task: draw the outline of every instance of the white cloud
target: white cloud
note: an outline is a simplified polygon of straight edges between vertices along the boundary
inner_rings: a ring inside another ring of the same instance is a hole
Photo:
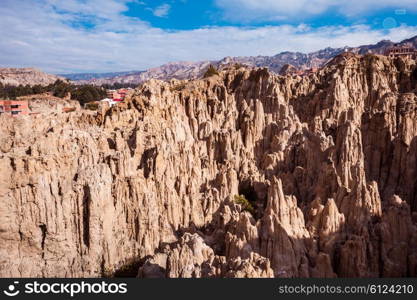
[[[157,7],[153,10],[153,14],[158,17],[166,17],[168,15],[171,8],[172,7],[168,4],[163,4]]]
[[[335,12],[347,16],[355,16],[388,8],[397,9],[406,9],[410,11],[417,11],[417,0],[352,0],[348,1],[330,0],[265,0],[261,1],[257,0],[215,0],[217,5],[224,10],[224,17],[229,20],[248,22],[263,20],[304,20],[310,17],[319,15],[330,12]]]
[[[105,1],[95,16],[94,1],[83,1],[85,5],[82,10],[75,1],[58,1],[46,0],[36,6],[33,1],[24,1],[2,0],[0,24],[1,31],[0,48],[0,66],[13,66],[17,67],[34,66],[49,72],[58,73],[77,72],[139,70],[157,66],[172,61],[192,61],[218,59],[228,56],[273,55],[285,50],[307,52],[321,49],[328,46],[337,47],[374,43],[384,39],[399,41],[417,34],[417,26],[401,26],[385,31],[374,30],[366,26],[360,25],[348,27],[338,26],[313,29],[305,25],[295,26],[286,25],[251,28],[231,27],[211,27],[192,30],[168,31],[152,27],[146,22],[120,14],[126,9],[126,1],[111,0]],[[74,27],[69,25],[81,19],[94,23],[94,27],[87,30],[82,27]]]

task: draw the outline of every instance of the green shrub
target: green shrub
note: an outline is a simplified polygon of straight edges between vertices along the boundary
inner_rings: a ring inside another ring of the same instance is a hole
[[[35,85],[32,87],[28,85],[23,86],[23,85],[16,86],[4,85],[0,82],[0,99],[15,99],[18,97],[39,94],[47,92],[51,93],[55,97],[63,98],[71,94],[71,99],[76,100],[82,105],[88,102],[101,100],[106,97],[106,90],[101,87],[89,85],[74,85],[66,81],[63,81],[58,79],[52,84],[46,85],[48,86]]]
[[[106,97],[106,90],[100,87],[98,87],[90,85],[85,85],[81,86],[78,86],[74,88],[71,94],[71,98],[80,102],[81,105],[88,103],[92,101],[97,101],[102,99]]]
[[[247,211],[252,214],[256,213],[255,212],[255,209],[251,203],[244,197],[246,196],[240,195],[235,195],[234,198],[234,202],[240,205],[241,205],[243,211]]]
[[[206,72],[205,71],[204,78],[207,78],[215,75],[219,75],[219,73],[217,69],[212,65],[210,65]]]
[[[71,84],[68,83],[58,79],[53,85],[52,90],[53,96],[61,98],[67,97],[68,93],[71,93],[72,88]]]

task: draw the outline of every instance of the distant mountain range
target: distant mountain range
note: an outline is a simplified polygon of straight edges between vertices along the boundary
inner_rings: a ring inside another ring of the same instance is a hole
[[[161,80],[180,79],[194,79],[202,76],[210,64],[220,67],[220,66],[232,63],[239,63],[257,67],[268,67],[272,72],[279,73],[282,67],[288,64],[298,69],[303,70],[315,67],[320,67],[339,54],[346,51],[362,54],[370,53],[379,54],[384,53],[386,49],[391,47],[396,44],[388,40],[384,40],[376,44],[366,45],[357,47],[327,48],[307,54],[299,52],[283,52],[273,56],[226,57],[220,60],[216,61],[184,62],[177,62],[165,64],[159,67],[149,69],[145,71],[133,71],[101,73],[85,73],[52,75],[44,73],[36,69],[30,68],[25,68],[21,69],[15,68],[0,68],[0,83],[13,85],[26,84],[32,85],[39,84],[46,85],[53,82],[57,79],[67,78],[76,84],[92,84],[96,85],[120,83],[129,84],[139,84],[153,78]],[[398,43],[400,45],[409,45],[417,48],[417,36]]]
[[[98,73],[81,73],[63,74],[59,74],[57,75],[68,79],[72,81],[91,80],[105,78],[112,78],[120,76],[136,75],[141,73],[144,71],[128,71],[124,72],[118,72]]]
[[[284,65],[289,64],[301,70],[317,67],[321,67],[334,57],[343,52],[348,51],[360,54],[372,53],[377,54],[383,54],[387,48],[392,47],[395,43],[388,40],[384,40],[376,44],[365,45],[357,47],[327,48],[307,54],[299,52],[283,52],[273,56],[226,57],[221,60],[217,61],[183,62],[177,62],[165,64],[159,67],[143,71],[121,72],[115,73],[91,74],[71,74],[62,75],[78,84],[93,84],[98,85],[107,84],[122,83],[139,84],[152,78],[161,80],[180,79],[191,79],[199,77],[203,74],[210,64],[220,67],[222,65],[233,63],[239,63],[259,67],[267,67],[273,72],[278,73]],[[397,44],[403,45],[407,44],[411,46],[417,47],[417,36],[403,41]]]

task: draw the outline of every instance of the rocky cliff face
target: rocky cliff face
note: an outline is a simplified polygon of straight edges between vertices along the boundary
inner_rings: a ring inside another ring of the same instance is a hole
[[[124,103],[94,115],[78,112],[58,116],[22,118],[1,117],[0,196],[0,276],[84,277],[110,275],[130,275],[142,277],[302,277],[417,276],[417,95],[416,61],[344,54],[335,58],[328,66],[316,73],[305,77],[277,76],[264,69],[226,68],[220,74],[203,80],[162,82],[153,80],[143,85]],[[251,207],[236,203],[237,195],[244,195]]]
[[[4,85],[18,86],[19,85],[31,85],[29,86],[38,85],[46,85],[54,83],[57,79],[66,80],[62,77],[61,77],[45,73],[39,70],[32,68],[0,68],[0,83]]]

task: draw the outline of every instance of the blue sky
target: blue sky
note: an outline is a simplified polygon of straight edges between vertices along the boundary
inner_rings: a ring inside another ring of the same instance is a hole
[[[404,24],[412,24],[417,25],[416,17],[417,9],[405,9],[404,7],[411,8],[407,3],[403,6],[398,5],[399,1],[389,1],[392,5],[382,5],[377,9],[366,8],[347,11],[343,5],[329,5],[323,8],[321,12],[310,13],[303,11],[304,5],[292,8],[286,5],[262,4],[263,1],[241,1],[227,0],[223,1],[207,0],[155,0],[151,1],[134,1],[127,4],[128,9],[124,14],[131,17],[136,17],[149,22],[152,26],[169,30],[187,30],[196,29],[207,26],[268,26],[288,24],[295,25],[305,22],[314,28],[325,26],[333,26],[337,25],[348,26],[354,24],[368,24],[375,29],[381,29],[385,28],[383,21],[387,18],[394,18],[397,26]],[[310,1],[304,2],[328,3],[341,1]],[[260,9],[251,3],[259,2],[265,9]],[[264,1],[268,3],[286,1]],[[301,4],[305,1],[297,1]],[[356,5],[354,0],[352,5]]]
[[[348,1],[328,0],[129,0],[0,0],[0,67],[37,67],[50,73],[98,72],[142,70],[173,61],[192,61],[221,59],[226,56],[273,55],[283,51],[311,52],[327,47],[355,46],[377,42],[382,39],[397,41],[417,35],[417,0],[352,0]]]

